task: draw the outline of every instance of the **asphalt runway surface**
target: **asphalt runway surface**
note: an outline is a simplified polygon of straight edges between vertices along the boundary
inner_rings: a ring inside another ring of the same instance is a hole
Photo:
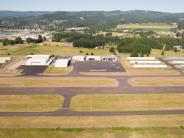
[[[122,63],[117,62],[107,61],[102,62],[98,61],[87,61],[83,62],[79,62],[75,63],[74,69],[75,67],[76,72],[125,72],[125,70],[121,64]]]
[[[184,110],[169,110],[149,111],[132,111],[100,112],[79,112],[73,111],[70,107],[71,100],[74,96],[82,94],[138,94],[165,93],[184,93],[184,87],[133,87],[128,83],[128,79],[136,77],[141,77],[140,75],[136,76],[100,76],[96,76],[80,75],[80,72],[89,72],[95,70],[111,72],[122,72],[126,70],[121,66],[120,66],[118,62],[114,63],[115,62],[103,63],[96,62],[79,62],[74,64],[74,71],[67,75],[53,76],[56,77],[103,77],[116,79],[119,83],[119,86],[111,88],[107,87],[100,87],[78,88],[72,87],[68,88],[56,87],[0,87],[0,95],[21,95],[44,94],[58,94],[64,96],[65,100],[62,108],[56,111],[52,112],[0,112],[0,116],[116,116],[139,115],[152,115],[179,114],[184,115]],[[36,66],[30,70],[24,67],[24,73],[27,75],[33,75],[38,74],[44,71],[47,67]],[[184,74],[173,66],[170,67],[177,71],[183,76]],[[151,75],[142,76],[145,77],[160,77],[160,75],[153,76]],[[167,77],[175,77],[172,75],[167,75]],[[116,66],[121,68],[115,68]],[[52,77],[51,75],[46,77]],[[42,77],[41,75],[37,77]],[[22,75],[25,77],[27,76]]]
[[[96,87],[96,88],[74,88],[48,87],[23,87],[25,88],[19,87],[9,88],[5,87],[1,87],[0,90],[0,95],[23,95],[28,94],[26,95],[37,94],[58,94],[64,96],[65,100],[64,101],[63,107],[57,111],[51,112],[0,112],[0,116],[116,116],[137,115],[154,115],[175,114],[184,114],[184,110],[169,110],[149,111],[119,111],[113,112],[115,111],[103,112],[79,112],[73,111],[70,107],[71,100],[74,96],[82,94],[139,94],[137,93],[141,94],[162,93],[183,93],[184,91],[184,87],[133,87],[129,84],[128,83],[128,78],[122,78],[117,78],[119,85],[118,87],[110,88],[109,87],[101,88]]]
[[[27,76],[32,76],[41,74],[45,72],[45,70],[49,67],[47,66],[29,66],[23,65],[21,66],[17,69],[21,69],[22,70],[21,74]]]

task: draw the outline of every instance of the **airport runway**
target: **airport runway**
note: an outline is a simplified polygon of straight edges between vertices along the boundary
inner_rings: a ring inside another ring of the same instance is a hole
[[[170,114],[184,114],[184,110],[171,110],[151,111],[130,111],[102,112],[80,112],[72,111],[70,108],[70,104],[72,97],[82,94],[139,94],[137,93],[141,94],[162,93],[183,93],[184,91],[184,87],[133,87],[129,84],[128,83],[128,78],[124,77],[126,78],[117,78],[119,85],[118,87],[114,87],[110,88],[108,87],[104,88],[100,87],[92,88],[83,88],[85,87],[79,88],[74,88],[48,87],[17,87],[13,88],[1,87],[0,90],[0,95],[10,95],[39,94],[58,94],[64,96],[65,100],[64,101],[63,108],[57,111],[53,112],[0,112],[0,116],[113,116],[134,115],[149,115]]]
[[[0,112],[0,116],[116,116],[137,115],[151,115],[172,114],[184,114],[184,110],[170,110],[148,111],[132,111],[100,112],[79,112],[73,111],[70,107],[71,100],[74,96],[82,94],[138,94],[165,93],[184,93],[184,86],[182,87],[135,87],[131,86],[128,82],[128,79],[138,77],[161,77],[161,75],[146,75],[140,76],[142,75],[133,76],[129,75],[119,76],[100,76],[80,75],[79,72],[78,68],[74,68],[73,72],[67,75],[50,76],[44,75],[46,77],[88,77],[86,78],[93,77],[100,77],[111,78],[115,79],[119,82],[119,86],[117,87],[87,87],[89,88],[83,87],[82,88],[76,87],[78,88],[72,87],[67,88],[59,87],[0,87],[0,95],[19,95],[46,94],[58,94],[64,96],[65,100],[64,101],[63,108],[59,109],[58,111],[52,112]],[[176,76],[170,75],[164,75],[164,77],[174,77]],[[183,77],[183,73],[179,70],[177,68],[176,72],[177,70]],[[27,77],[25,76],[17,76],[20,77]],[[42,75],[40,76],[36,76],[38,77],[42,77]],[[86,69],[89,70],[88,66]],[[119,67],[118,69],[115,70],[119,70]],[[103,66],[100,67],[103,68]]]

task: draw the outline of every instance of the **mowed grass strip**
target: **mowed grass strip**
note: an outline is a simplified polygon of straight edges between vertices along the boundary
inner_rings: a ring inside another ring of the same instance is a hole
[[[171,87],[176,86],[184,86],[184,77],[141,77],[137,78],[133,78],[128,80],[129,84],[131,84],[133,86],[146,86],[144,87],[149,86],[147,87],[156,86],[173,86]]]
[[[1,129],[0,132],[0,137],[3,138],[180,138],[184,137],[184,131],[183,127],[166,127],[146,128],[130,128],[118,127],[115,127],[111,128],[67,128],[63,129],[59,128],[50,128],[26,129]]]
[[[118,82],[114,79],[106,78],[94,78],[76,77],[14,77],[10,78],[0,78],[0,87],[116,87],[118,86]]]
[[[51,67],[47,68],[47,71],[46,69],[45,74],[66,74],[70,73],[73,69],[74,68],[70,66],[70,67],[63,68],[61,67]]]
[[[53,111],[57,110],[63,107],[64,97],[59,95],[0,95],[0,112],[38,112]]]
[[[71,108],[75,111],[92,111],[90,112],[97,111],[143,111],[162,110],[175,110],[184,109],[184,103],[183,98],[184,100],[184,94],[175,94],[171,93],[173,94],[105,94],[99,94],[81,95],[75,96],[72,100],[71,104]]]
[[[59,128],[57,127],[64,128],[94,128],[115,127],[132,127],[130,128],[139,127],[179,127],[184,125],[184,115],[139,115],[137,116],[64,116],[66,117],[58,116],[53,117],[53,116],[48,117],[50,116],[37,117],[39,116],[31,117],[5,117],[1,116],[0,119],[0,128]]]
[[[149,31],[170,31],[170,29],[175,28],[171,25],[167,24],[156,23],[158,24],[150,23],[145,23],[141,24],[122,24],[117,26],[116,29],[141,29]]]

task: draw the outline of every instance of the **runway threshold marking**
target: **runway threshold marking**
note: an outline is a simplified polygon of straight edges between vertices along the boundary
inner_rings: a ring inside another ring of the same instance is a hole
[[[106,72],[108,70],[89,70],[92,72]]]

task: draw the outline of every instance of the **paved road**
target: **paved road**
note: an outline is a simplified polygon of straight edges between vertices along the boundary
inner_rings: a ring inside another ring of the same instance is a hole
[[[161,61],[172,68],[174,70],[180,73],[181,76],[184,76],[184,73],[182,68],[178,68],[173,64],[169,63],[169,61],[167,61],[161,58],[158,59]]]
[[[156,111],[125,111],[109,112],[79,112],[71,111],[67,109],[61,109],[61,110],[53,112],[2,112],[1,111],[0,116],[123,116],[140,115],[163,115],[184,114],[184,110],[172,110]]]

